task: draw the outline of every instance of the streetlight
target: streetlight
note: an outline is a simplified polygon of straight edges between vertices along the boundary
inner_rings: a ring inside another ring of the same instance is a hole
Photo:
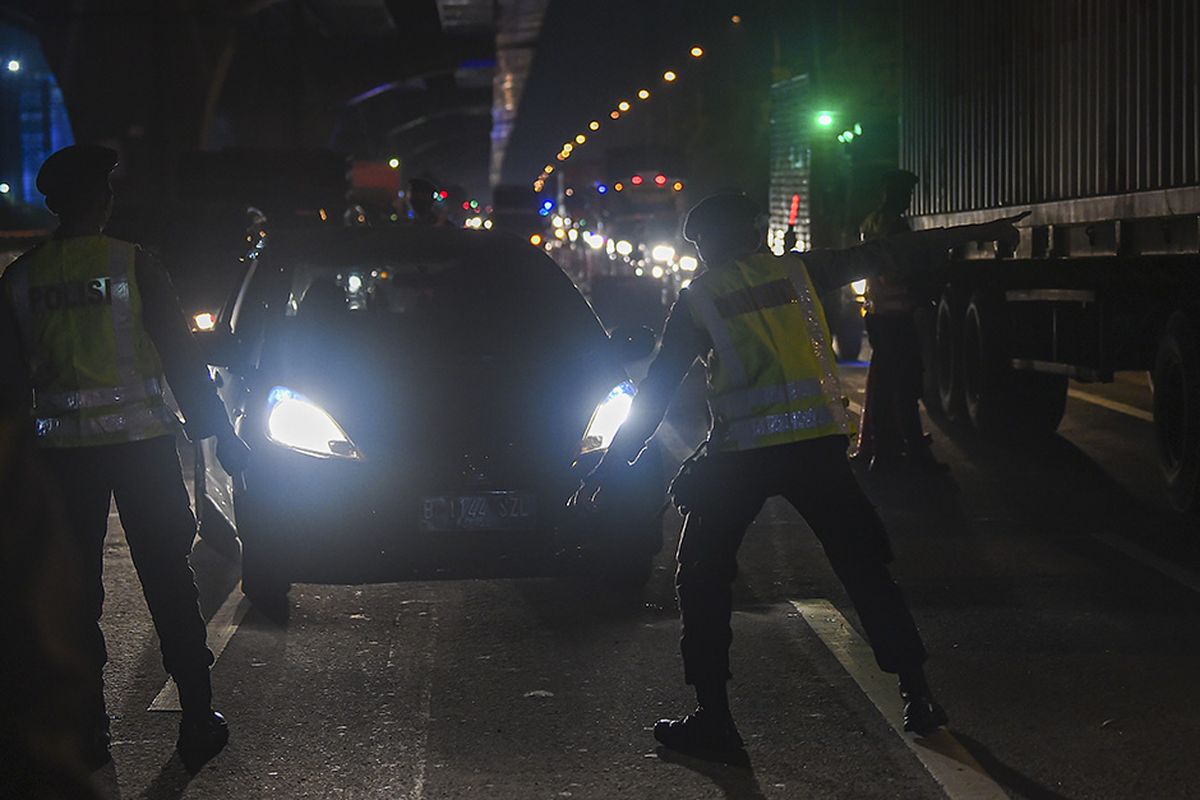
[[[619,111],[623,112],[627,112],[630,110],[631,106],[628,101],[623,100],[619,102],[617,107]]]
[[[650,95],[650,91],[644,88],[638,91],[638,95],[639,99],[644,100],[649,99]]]
[[[663,75],[663,80],[669,83],[675,81],[678,77],[676,73],[671,70],[667,70]]]
[[[7,71],[14,73],[21,71],[22,66],[19,60],[15,59],[12,59],[7,62]]]
[[[599,121],[594,120],[589,123],[589,129],[593,131],[597,131],[601,126]]]
[[[0,194],[8,194],[11,190],[11,186],[6,182],[0,182]]]
[[[389,167],[393,169],[398,169],[401,163],[399,158],[395,157],[391,157],[387,162]]]
[[[691,48],[690,53],[691,56],[698,59],[702,57],[705,52],[701,46],[697,45]]]
[[[834,120],[832,113],[828,111],[819,111],[816,119],[818,124],[825,127],[831,126]]]

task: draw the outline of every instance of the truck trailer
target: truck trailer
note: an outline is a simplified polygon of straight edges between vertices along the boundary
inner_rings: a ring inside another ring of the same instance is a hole
[[[1063,416],[1069,381],[1110,382],[1118,371],[1147,371],[1152,378],[1155,436],[1172,504],[1182,512],[1200,508],[1200,6],[1193,0],[974,0],[905,0],[902,11],[903,43],[900,166],[919,175],[912,208],[915,229],[974,223],[1029,210],[1015,253],[977,244],[954,253],[945,273],[928,344],[929,405],[982,431],[1038,435],[1054,432]]]

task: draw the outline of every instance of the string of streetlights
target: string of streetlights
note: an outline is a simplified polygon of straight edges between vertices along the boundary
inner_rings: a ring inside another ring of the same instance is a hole
[[[572,140],[565,143],[555,157],[558,162],[567,162],[576,150],[590,142],[589,134],[580,131]],[[616,122],[633,110],[633,103],[626,99],[621,99],[608,115],[611,122]],[[534,192],[540,192],[544,189],[545,183],[556,170],[554,162],[548,162],[533,183]],[[681,76],[675,69],[667,68],[661,75],[662,84],[669,86],[677,82]],[[691,59],[698,60],[704,57],[706,50],[699,44],[694,44],[688,52]],[[645,102],[651,98],[650,89],[642,87],[635,94],[638,101]],[[593,135],[602,129],[602,122],[597,118],[588,123],[587,128]],[[736,25],[741,23],[741,18],[735,14],[730,20]]]

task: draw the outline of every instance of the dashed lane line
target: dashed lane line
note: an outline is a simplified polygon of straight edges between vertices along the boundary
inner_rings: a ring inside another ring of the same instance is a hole
[[[1154,422],[1153,413],[1131,405],[1073,388],[1068,388],[1069,397],[1088,403],[1147,422]]]
[[[870,647],[858,634],[832,604],[824,600],[794,600],[792,604],[877,709],[905,744],[915,755],[951,800],[996,800],[1009,797],[1002,788],[948,730],[942,729],[929,737],[917,738],[904,732],[902,726],[902,706],[894,679],[879,670]]]
[[[1094,533],[1092,538],[1160,573],[1192,591],[1200,592],[1200,575],[1190,570],[1175,564],[1119,536],[1108,533]]]
[[[207,643],[213,654],[215,664],[234,635],[250,606],[250,600],[242,593],[240,586],[233,589],[207,625]],[[177,712],[181,711],[177,687],[172,679],[168,679],[147,710],[152,712],[157,711]]]

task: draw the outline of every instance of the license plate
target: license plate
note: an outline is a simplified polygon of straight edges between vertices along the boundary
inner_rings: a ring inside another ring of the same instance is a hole
[[[534,494],[510,491],[496,491],[467,494],[442,495],[426,497],[423,502],[420,525],[424,531],[499,530],[525,530],[534,528],[536,524],[536,504]]]

